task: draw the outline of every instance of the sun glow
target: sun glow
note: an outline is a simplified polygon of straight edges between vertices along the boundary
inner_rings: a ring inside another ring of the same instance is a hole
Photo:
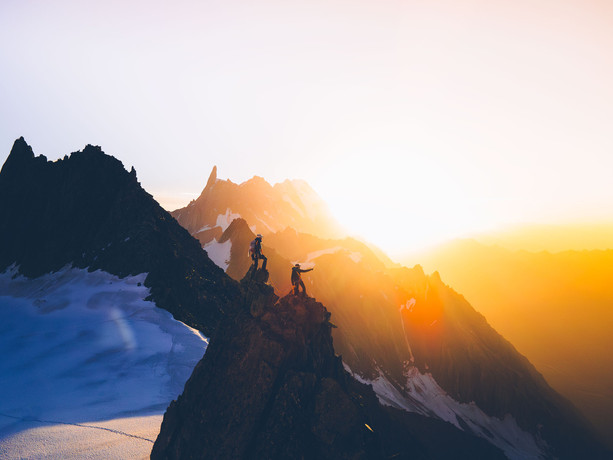
[[[475,172],[468,174],[465,166],[449,160],[443,151],[453,146],[437,146],[426,135],[398,138],[391,132],[379,132],[364,136],[356,136],[329,146],[329,159],[321,176],[313,178],[315,188],[331,208],[332,213],[349,232],[379,246],[393,256],[409,251],[417,251],[449,239],[489,228],[496,223],[490,212],[490,198],[479,189],[484,186],[484,180],[474,181]],[[345,155],[333,155],[340,151],[352,153]]]
[[[272,1],[256,5],[236,0],[219,3],[180,1],[172,6],[166,2],[99,2],[95,6],[72,0],[60,0],[49,7],[37,2],[2,2],[0,6],[0,41],[12,44],[0,50],[3,65],[0,88],[5,88],[0,136],[7,153],[13,140],[23,134],[37,151],[52,159],[92,143],[136,168],[142,185],[168,203],[172,196],[201,190],[213,165],[237,183],[258,174],[272,183],[298,177],[310,183],[349,231],[376,243],[393,255],[469,233],[484,231],[512,223],[611,219],[613,144],[610,128],[613,118],[611,5],[606,2],[466,2],[353,2],[335,1],[304,4]],[[183,195],[170,209],[188,200]]]

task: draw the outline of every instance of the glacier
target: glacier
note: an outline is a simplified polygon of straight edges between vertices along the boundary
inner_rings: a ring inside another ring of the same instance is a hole
[[[67,267],[31,280],[18,274],[14,266],[0,275],[0,395],[0,458],[146,458],[159,431],[163,415],[170,402],[182,392],[186,381],[206,350],[208,339],[199,332],[172,318],[171,314],[146,299],[150,290],[143,285],[147,274],[119,278],[106,272]]]

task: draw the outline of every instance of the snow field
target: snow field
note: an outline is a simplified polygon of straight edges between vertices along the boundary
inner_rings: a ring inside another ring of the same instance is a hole
[[[0,275],[0,395],[0,458],[109,458],[108,449],[117,449],[117,458],[148,456],[168,404],[180,394],[194,367],[206,351],[207,339],[198,332],[173,319],[169,313],[144,300],[150,293],[144,285],[146,274],[120,279],[105,272],[66,268],[31,280],[17,275],[14,269]],[[125,427],[125,434],[76,425],[114,426]],[[127,436],[143,432],[146,439]]]
[[[219,267],[226,271],[229,265],[231,258],[231,253],[232,243],[230,239],[227,240],[223,243],[219,243],[215,238],[212,241],[206,244],[203,248],[207,253],[210,259]]]

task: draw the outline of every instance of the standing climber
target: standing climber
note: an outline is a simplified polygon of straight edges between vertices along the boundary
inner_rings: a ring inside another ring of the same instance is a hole
[[[309,272],[313,270],[313,268],[308,269],[304,270],[300,268],[300,264],[296,263],[294,267],[292,267],[291,281],[294,287],[294,295],[298,295],[300,286],[302,287],[303,295],[307,296],[306,295],[306,291],[304,283],[301,278],[301,273]]]
[[[259,269],[258,268],[259,259],[263,259],[263,263],[262,268],[265,271],[267,263],[267,258],[262,253],[261,243],[262,241],[262,235],[258,233],[256,237],[250,244],[249,253],[255,266],[255,270]]]

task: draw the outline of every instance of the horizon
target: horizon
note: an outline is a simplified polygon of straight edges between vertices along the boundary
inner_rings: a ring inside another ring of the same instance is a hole
[[[477,0],[462,5],[446,0],[433,4],[352,3],[341,1],[303,5],[271,1],[257,6],[237,0],[223,4],[182,1],[169,6],[161,2],[107,2],[95,5],[66,0],[49,5],[34,1],[6,1],[0,7],[0,39],[7,45],[1,48],[3,98],[0,159],[7,158],[12,140],[23,135],[37,153],[54,160],[92,143],[137,170],[142,186],[169,208],[198,197],[214,164],[222,176],[241,183],[256,174],[273,183],[293,178],[305,180],[322,198],[343,226],[393,256],[423,250],[449,240],[520,225],[613,221],[613,190],[609,185],[613,161],[613,139],[609,134],[613,113],[613,62],[609,58],[613,45],[613,5],[600,2],[493,3]]]
[[[457,235],[434,242],[426,246],[421,246],[399,252],[391,252],[356,232],[349,231],[348,236],[377,246],[396,262],[412,260],[419,264],[418,256],[422,256],[456,241],[471,240],[490,245],[498,245],[510,249],[531,251],[535,252],[546,251],[555,253],[567,250],[582,250],[605,249],[613,248],[613,236],[609,236],[613,225],[613,219],[603,219],[599,220],[575,220],[543,222],[532,222],[512,223],[494,228]],[[200,196],[202,190],[196,193],[185,193],[183,198],[172,196],[167,199],[163,196],[154,195],[154,199],[167,211],[171,212],[185,207]],[[218,175],[218,180],[227,180],[239,185],[259,176],[255,175],[241,182],[235,181],[230,177],[221,179]],[[543,234],[549,230],[557,231],[557,235],[549,235],[549,242]],[[311,185],[303,179],[297,178],[288,178],[283,181],[303,181]],[[582,240],[586,233],[590,233],[593,238],[589,241]],[[282,182],[272,182],[263,177],[264,180],[272,186]],[[206,186],[206,178],[204,182],[202,189]],[[332,218],[336,217],[332,211]]]

